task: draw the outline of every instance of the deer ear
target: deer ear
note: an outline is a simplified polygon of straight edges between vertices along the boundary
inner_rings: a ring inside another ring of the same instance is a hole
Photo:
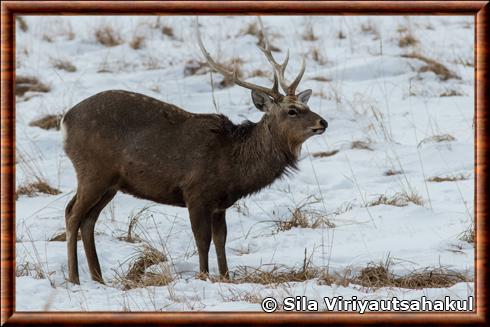
[[[312,90],[310,89],[303,91],[298,94],[297,97],[299,101],[305,104],[307,104],[308,101],[312,93]]]
[[[251,94],[253,102],[256,108],[261,111],[266,112],[268,111],[268,104],[273,101],[272,100],[266,93],[260,91],[252,90]]]

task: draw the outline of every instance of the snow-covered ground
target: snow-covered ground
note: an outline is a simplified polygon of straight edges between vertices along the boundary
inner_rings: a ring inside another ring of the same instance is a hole
[[[311,88],[314,93],[308,105],[330,123],[325,134],[310,138],[303,147],[298,172],[279,180],[256,195],[243,199],[227,211],[228,237],[226,248],[231,275],[236,277],[245,268],[300,270],[307,255],[310,267],[341,275],[349,271],[354,278],[370,263],[391,262],[390,269],[400,277],[420,268],[443,266],[465,275],[469,280],[447,288],[408,289],[391,287],[372,289],[352,283],[345,285],[327,285],[318,279],[278,284],[230,283],[216,281],[217,265],[213,245],[210,251],[211,280],[197,279],[198,257],[186,209],[156,204],[120,193],[102,213],[96,227],[96,242],[106,286],[91,281],[81,240],[78,244],[81,285],[65,282],[67,271],[66,242],[48,241],[64,229],[64,209],[77,186],[73,167],[62,150],[61,132],[29,126],[30,122],[45,115],[62,113],[87,97],[106,89],[122,89],[142,93],[176,105],[195,113],[215,112],[209,73],[183,74],[190,60],[202,61],[193,30],[193,17],[24,17],[28,30],[16,29],[17,76],[36,76],[52,89],[45,93],[29,92],[16,100],[16,148],[24,158],[16,171],[17,187],[33,181],[33,169],[63,193],[55,195],[20,196],[16,203],[16,252],[19,271],[16,286],[16,310],[148,310],[152,311],[209,310],[215,311],[260,310],[260,298],[304,295],[320,301],[325,295],[373,299],[390,298],[417,299],[424,295],[431,299],[466,298],[474,293],[474,245],[460,239],[462,234],[472,226],[474,190],[474,65],[474,17],[263,17],[271,42],[281,50],[274,55],[281,60],[289,47],[291,57],[287,74],[291,79],[299,68],[302,54],[307,56],[307,66],[300,90]],[[257,37],[243,32],[257,20],[253,17],[201,17],[201,31],[208,50],[222,61],[240,57],[245,77],[258,69],[270,73],[268,63],[256,47]],[[145,242],[165,252],[169,259],[158,267],[170,273],[174,280],[167,286],[124,289],[117,276],[124,273]],[[246,119],[257,122],[263,114],[254,108],[248,90],[235,86],[214,89],[214,99],[219,110],[237,124]],[[300,207],[307,213],[320,213],[331,223],[312,228],[278,229],[278,221],[289,220],[294,209]],[[108,25],[120,35],[121,45],[108,47],[98,43],[94,33]],[[130,217],[147,206],[134,232],[146,241],[131,243],[119,238],[126,234]],[[421,203],[408,202],[406,206],[371,205],[380,195],[419,198]],[[419,58],[428,58],[442,64],[459,77],[446,80],[425,68],[430,62]],[[54,67],[59,60],[72,63],[77,71],[70,72]],[[466,179],[442,182],[427,181],[432,178],[461,176]],[[269,86],[270,80],[264,77],[250,77],[250,81]],[[135,50],[129,45],[140,36],[142,40],[141,48]],[[407,35],[413,36],[417,43],[402,47]],[[334,150],[339,152],[323,157],[313,155]],[[220,75],[213,74],[214,83],[219,83]]]

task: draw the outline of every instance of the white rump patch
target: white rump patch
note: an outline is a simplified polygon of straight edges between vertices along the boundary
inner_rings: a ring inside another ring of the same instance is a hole
[[[67,135],[66,127],[64,123],[64,121],[65,113],[61,119],[60,124],[60,130],[62,135],[63,143],[67,142],[66,141]]]

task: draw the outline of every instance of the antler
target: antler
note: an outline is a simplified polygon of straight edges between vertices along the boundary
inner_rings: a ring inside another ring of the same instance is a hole
[[[285,70],[288,63],[289,57],[289,49],[288,49],[286,57],[283,63],[279,64],[273,57],[265,30],[260,16],[257,16],[258,20],[263,37],[265,48],[259,47],[259,48],[264,54],[270,63],[273,67],[278,77],[279,83],[284,91],[288,95],[294,95],[297,87],[303,76],[305,70],[306,64],[305,59],[303,56],[302,65],[299,73],[293,82],[288,86],[284,76]]]
[[[280,93],[278,87],[278,83],[277,76],[278,75],[274,74],[274,81],[273,86],[271,89],[251,83],[245,81],[239,78],[236,70],[232,71],[227,70],[224,66],[215,62],[210,55],[204,46],[199,29],[198,23],[198,19],[196,17],[195,25],[198,43],[201,50],[204,56],[211,68],[226,77],[232,79],[234,83],[245,88],[252,90],[260,91],[267,94],[273,98],[278,99],[282,97]]]

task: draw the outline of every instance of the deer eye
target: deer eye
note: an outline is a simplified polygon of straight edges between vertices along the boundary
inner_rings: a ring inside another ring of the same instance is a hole
[[[298,113],[295,109],[291,109],[288,111],[288,115],[291,117],[295,117],[299,114]]]

